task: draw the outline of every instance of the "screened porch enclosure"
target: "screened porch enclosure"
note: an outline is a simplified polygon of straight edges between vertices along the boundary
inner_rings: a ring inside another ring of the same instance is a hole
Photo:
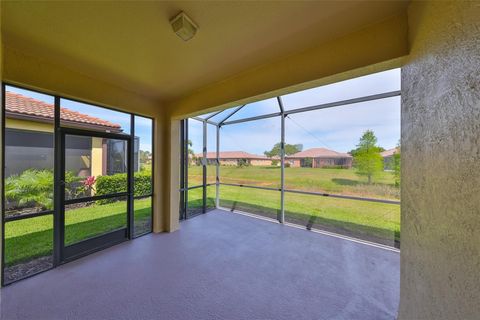
[[[186,219],[216,208],[235,212],[251,214],[312,230],[319,230],[387,246],[399,248],[400,244],[400,70],[395,69],[234,107],[183,120],[181,128],[182,133],[181,202],[180,219]]]

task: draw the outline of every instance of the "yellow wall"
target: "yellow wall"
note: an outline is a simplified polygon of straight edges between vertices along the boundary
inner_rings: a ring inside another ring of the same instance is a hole
[[[51,124],[47,123],[38,122],[32,121],[20,120],[16,119],[6,118],[5,124],[6,128],[8,128],[26,130],[34,131],[47,132],[53,133],[54,129],[54,127],[53,120]]]
[[[103,138],[92,137],[92,141],[91,162],[91,175],[97,177],[102,175],[103,171]]]

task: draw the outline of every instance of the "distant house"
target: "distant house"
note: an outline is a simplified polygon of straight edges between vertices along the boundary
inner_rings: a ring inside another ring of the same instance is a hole
[[[380,153],[383,159],[384,163],[384,170],[393,170],[394,162],[393,164],[394,158],[393,160],[394,155],[400,151],[398,147],[390,149],[384,151]]]
[[[286,157],[286,163],[289,163],[291,167],[306,167],[319,168],[332,166],[336,166],[346,168],[352,168],[352,156],[346,153],[342,153],[332,150],[324,148],[312,148],[294,154]]]
[[[5,97],[5,176],[8,177],[15,174],[20,174],[24,171],[31,168],[38,169],[53,169],[54,163],[54,134],[54,105],[15,93],[7,91]],[[73,136],[67,136],[65,158],[67,171],[70,171],[79,176],[94,176],[126,172],[125,159],[126,148],[123,141],[95,137]],[[86,129],[97,131],[122,132],[121,125],[112,122],[94,117],[62,107],[61,112],[61,122],[63,126]],[[136,159],[139,150],[135,150]],[[137,142],[135,148],[139,148]]]
[[[272,165],[272,159],[267,157],[263,155],[257,155],[242,151],[225,151],[219,153],[219,161],[220,165],[231,166],[235,166],[240,165],[242,161],[248,165],[257,166],[268,166]],[[216,164],[216,152],[207,152],[207,164],[212,165]],[[195,157],[199,158],[203,157],[203,154],[196,154]]]

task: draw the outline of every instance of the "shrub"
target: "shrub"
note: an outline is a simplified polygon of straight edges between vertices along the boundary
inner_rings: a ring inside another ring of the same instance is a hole
[[[41,207],[42,210],[49,210],[53,209],[53,191],[54,183],[53,172],[49,170],[45,170],[27,169],[19,175],[13,175],[5,179],[5,198],[8,206],[21,208],[31,206],[32,204]]]
[[[54,176],[52,170],[47,170],[27,169],[19,175],[13,175],[5,179],[5,199],[7,208],[24,208],[32,206],[37,206],[44,210],[49,210],[53,209]],[[95,190],[95,195],[102,195],[127,191],[127,175],[124,173],[108,176],[100,176],[96,177]],[[65,195],[67,199],[71,199],[91,195],[90,190],[93,186],[87,187],[86,182],[90,179],[95,182],[95,177],[78,177],[72,172],[65,172]],[[146,195],[152,193],[151,178],[151,171],[147,170],[134,173],[134,196]],[[107,203],[112,201],[102,200],[102,203]]]
[[[127,192],[127,173],[120,173],[108,176],[98,176],[96,182],[96,195],[101,195],[124,192]],[[138,196],[150,194],[152,192],[151,171],[145,171],[134,172],[134,196]],[[101,204],[108,203],[114,201],[113,199],[99,200],[98,203]]]
[[[8,209],[15,208],[19,209],[36,206],[43,210],[52,210],[53,206],[54,178],[53,171],[45,169],[41,170],[35,169],[27,169],[19,175],[13,175],[5,179],[5,193],[6,205]],[[67,198],[75,198],[79,196],[86,195],[82,182],[85,178],[76,176],[73,172],[65,172],[65,192]]]
[[[324,165],[326,166],[322,166],[321,168],[326,169],[348,169],[348,167],[344,165]]]
[[[241,168],[245,167],[250,166],[250,164],[249,160],[244,158],[239,158],[241,159],[238,159],[237,163],[237,167]]]

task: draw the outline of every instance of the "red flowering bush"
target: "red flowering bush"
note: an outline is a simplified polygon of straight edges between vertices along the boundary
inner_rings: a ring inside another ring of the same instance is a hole
[[[84,180],[83,181],[83,186],[85,191],[88,192],[95,191],[94,187],[96,180],[95,176],[89,176]]]

